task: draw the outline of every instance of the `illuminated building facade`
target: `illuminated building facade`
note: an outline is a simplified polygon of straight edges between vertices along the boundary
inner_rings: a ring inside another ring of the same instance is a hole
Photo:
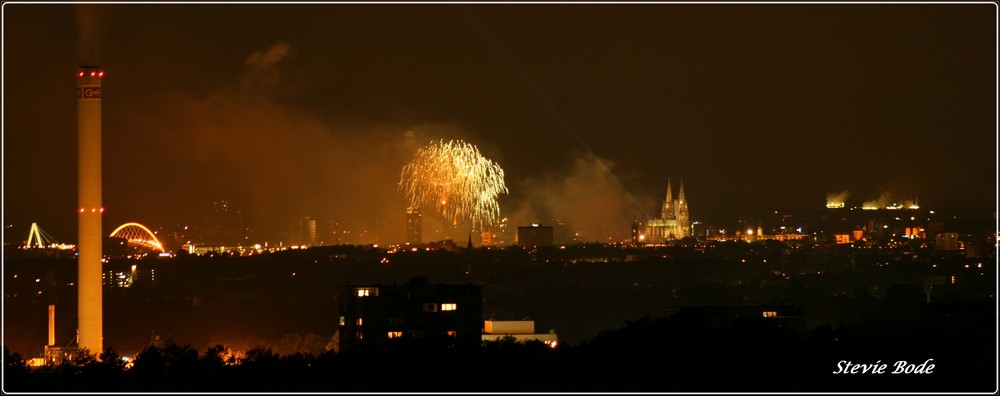
[[[529,248],[553,245],[553,226],[542,226],[538,224],[533,224],[530,226],[518,226],[517,239],[518,246]]]
[[[397,346],[406,343],[418,343],[458,348],[477,347],[481,344],[482,320],[482,306],[481,287],[473,285],[428,285],[426,278],[417,277],[402,285],[342,286],[340,293],[340,314],[339,333],[340,351],[371,347],[380,348]]]
[[[414,245],[420,244],[422,241],[422,215],[418,208],[408,207],[406,211],[406,219],[407,223],[406,232],[407,232],[406,243]]]
[[[638,221],[633,221],[631,228],[631,237],[632,245],[639,245],[644,243],[646,237],[644,233],[644,228],[642,223]]]
[[[58,366],[64,362],[68,361],[72,361],[81,353],[80,348],[72,346],[57,346],[55,321],[56,319],[56,306],[50,304],[48,307],[48,342],[44,347],[42,357],[29,360],[28,364],[33,367],[38,367],[47,366],[51,367]]]
[[[946,232],[942,233],[938,233],[935,237],[935,242],[934,246],[936,251],[956,251],[960,250],[960,245],[958,235],[958,233],[952,232]]]
[[[671,240],[677,240],[690,236],[691,229],[688,206],[688,203],[685,197],[684,189],[682,180],[679,187],[679,193],[676,200],[673,199],[670,180],[668,177],[668,185],[666,195],[661,208],[661,214],[659,218],[650,219],[646,225],[646,229],[645,242],[652,244],[661,244]]]
[[[516,342],[539,341],[552,348],[556,348],[558,341],[558,337],[554,330],[550,330],[549,333],[535,333],[535,328],[534,321],[530,320],[502,321],[492,320],[485,320],[482,337],[482,341],[499,341],[508,337],[513,338]]]
[[[139,269],[137,265],[131,265],[130,269],[110,269],[103,272],[102,277],[104,287],[108,289],[133,288],[138,284],[145,285],[157,285],[156,278],[156,272],[155,268],[145,268]]]
[[[290,225],[288,244],[293,246],[302,245],[307,245],[311,246],[316,244],[318,239],[317,232],[317,224],[316,220],[307,216],[295,218]]]

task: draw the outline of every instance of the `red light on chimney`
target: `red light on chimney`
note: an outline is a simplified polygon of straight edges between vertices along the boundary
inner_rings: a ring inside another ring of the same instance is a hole
[[[98,75],[99,77],[103,77],[104,73],[105,72],[101,71],[97,73],[99,74]]]
[[[97,74],[96,73],[95,71],[91,71],[90,76],[93,77]]]
[[[77,73],[78,78],[79,77],[83,77],[84,76],[84,72],[81,71]]]
[[[85,209],[84,208],[80,208],[79,211],[80,213],[84,213]]]
[[[104,208],[102,208],[104,207],[100,208],[100,213],[103,213],[104,212]]]

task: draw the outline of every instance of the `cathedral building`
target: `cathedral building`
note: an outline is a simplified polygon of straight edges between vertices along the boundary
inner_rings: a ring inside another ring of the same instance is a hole
[[[685,198],[684,189],[682,180],[679,187],[679,193],[676,200],[673,199],[670,181],[668,177],[668,183],[666,195],[661,208],[661,213],[659,218],[650,219],[646,225],[646,229],[645,242],[651,244],[662,244],[672,240],[678,240],[687,237],[691,235],[690,221],[688,207],[688,203]]]

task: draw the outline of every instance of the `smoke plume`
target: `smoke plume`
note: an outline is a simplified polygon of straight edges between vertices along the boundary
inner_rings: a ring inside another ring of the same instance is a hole
[[[277,67],[278,63],[287,58],[294,55],[292,48],[289,43],[277,43],[265,51],[256,52],[250,55],[244,63],[244,70],[240,80],[241,88],[245,93],[258,92],[268,92],[277,86],[280,81],[280,73]]]
[[[884,208],[892,203],[890,194],[884,190],[877,199],[864,202],[862,206],[864,208]]]
[[[276,86],[282,64],[294,51],[291,45],[280,42],[267,50],[254,53],[247,58],[242,74],[226,88],[202,95],[180,92],[156,95],[146,103],[134,104],[127,127],[132,129],[129,155],[135,157],[118,160],[128,163],[152,163],[171,167],[171,171],[158,174],[155,187],[145,187],[149,190],[173,189],[162,193],[150,192],[148,196],[180,197],[181,202],[149,202],[145,205],[187,212],[175,214],[175,218],[196,218],[211,210],[211,200],[224,199],[243,213],[243,223],[256,229],[254,236],[259,242],[280,240],[298,217],[307,216],[317,221],[318,242],[363,244],[401,242],[404,238],[406,205],[396,186],[400,170],[421,144],[438,135],[451,132],[444,124],[397,125],[388,123],[337,123],[272,99],[270,93]],[[130,183],[140,183],[140,179],[129,177]],[[185,202],[184,196],[198,202]]]
[[[233,80],[221,88],[207,93],[173,92],[155,94],[145,101],[130,101],[121,128],[130,132],[116,135],[128,150],[116,150],[116,163],[151,164],[171,168],[168,172],[153,172],[149,180],[137,177],[125,167],[112,167],[109,182],[127,184],[135,196],[118,198],[121,212],[136,212],[149,207],[163,208],[162,218],[149,220],[164,226],[194,224],[212,212],[212,201],[224,199],[241,212],[241,224],[254,228],[250,238],[255,242],[281,241],[301,216],[316,220],[318,242],[329,244],[399,243],[405,240],[405,197],[396,187],[402,168],[422,146],[435,139],[463,139],[479,146],[485,156],[503,165],[502,154],[455,123],[419,121],[413,122],[360,121],[356,118],[330,116],[287,104],[277,99],[286,82],[279,76],[296,51],[292,44],[279,43],[249,55]],[[633,219],[646,220],[641,207],[656,207],[651,201],[638,201],[622,187],[633,177],[616,169],[613,162],[588,154],[570,153],[566,169],[534,175],[525,180],[505,180],[512,195],[501,199],[501,217],[508,217],[508,234],[500,240],[512,244],[515,227],[536,222],[556,226],[557,242],[626,241]],[[464,242],[469,230],[466,224],[455,225],[428,210],[423,212],[423,241],[450,239]]]
[[[604,242],[617,242],[627,239],[630,234],[630,225],[634,218],[642,218],[641,209],[637,207],[634,199],[623,188],[617,177],[613,171],[616,165],[610,161],[589,154],[575,153],[570,155],[569,169],[564,172],[549,172],[523,181],[516,188],[522,191],[523,200],[510,215],[510,226],[514,227],[537,223],[555,226],[556,242],[560,243],[597,241]]]
[[[827,194],[826,199],[826,203],[827,207],[843,207],[849,194],[847,190],[837,193],[833,193]]]
[[[94,65],[98,64],[101,59],[101,49],[108,31],[112,14],[112,10],[111,6],[101,5],[77,5],[75,8],[75,17],[78,33],[78,40],[79,60],[81,64]]]

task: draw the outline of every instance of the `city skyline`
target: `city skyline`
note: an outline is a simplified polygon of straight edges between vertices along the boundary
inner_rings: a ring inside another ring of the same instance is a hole
[[[296,215],[332,219],[348,228],[369,230],[387,243],[405,241],[407,204],[396,186],[402,167],[420,147],[436,139],[465,139],[505,169],[510,195],[500,197],[501,214],[515,226],[561,219],[586,224],[618,224],[624,240],[633,219],[655,218],[669,178],[686,182],[693,220],[718,220],[772,207],[822,207],[828,195],[847,191],[848,207],[885,197],[896,202],[918,198],[922,206],[966,208],[996,213],[995,5],[812,4],[782,5],[659,4],[265,5],[47,5],[6,3],[4,9],[4,197],[5,243],[14,243],[33,221],[64,242],[75,236],[76,167],[74,73],[78,65],[97,64],[106,69],[104,105],[104,218],[112,225],[135,221],[157,228],[197,222],[220,200],[229,200],[263,236],[281,232]],[[434,227],[434,218],[425,212],[424,227]]]

